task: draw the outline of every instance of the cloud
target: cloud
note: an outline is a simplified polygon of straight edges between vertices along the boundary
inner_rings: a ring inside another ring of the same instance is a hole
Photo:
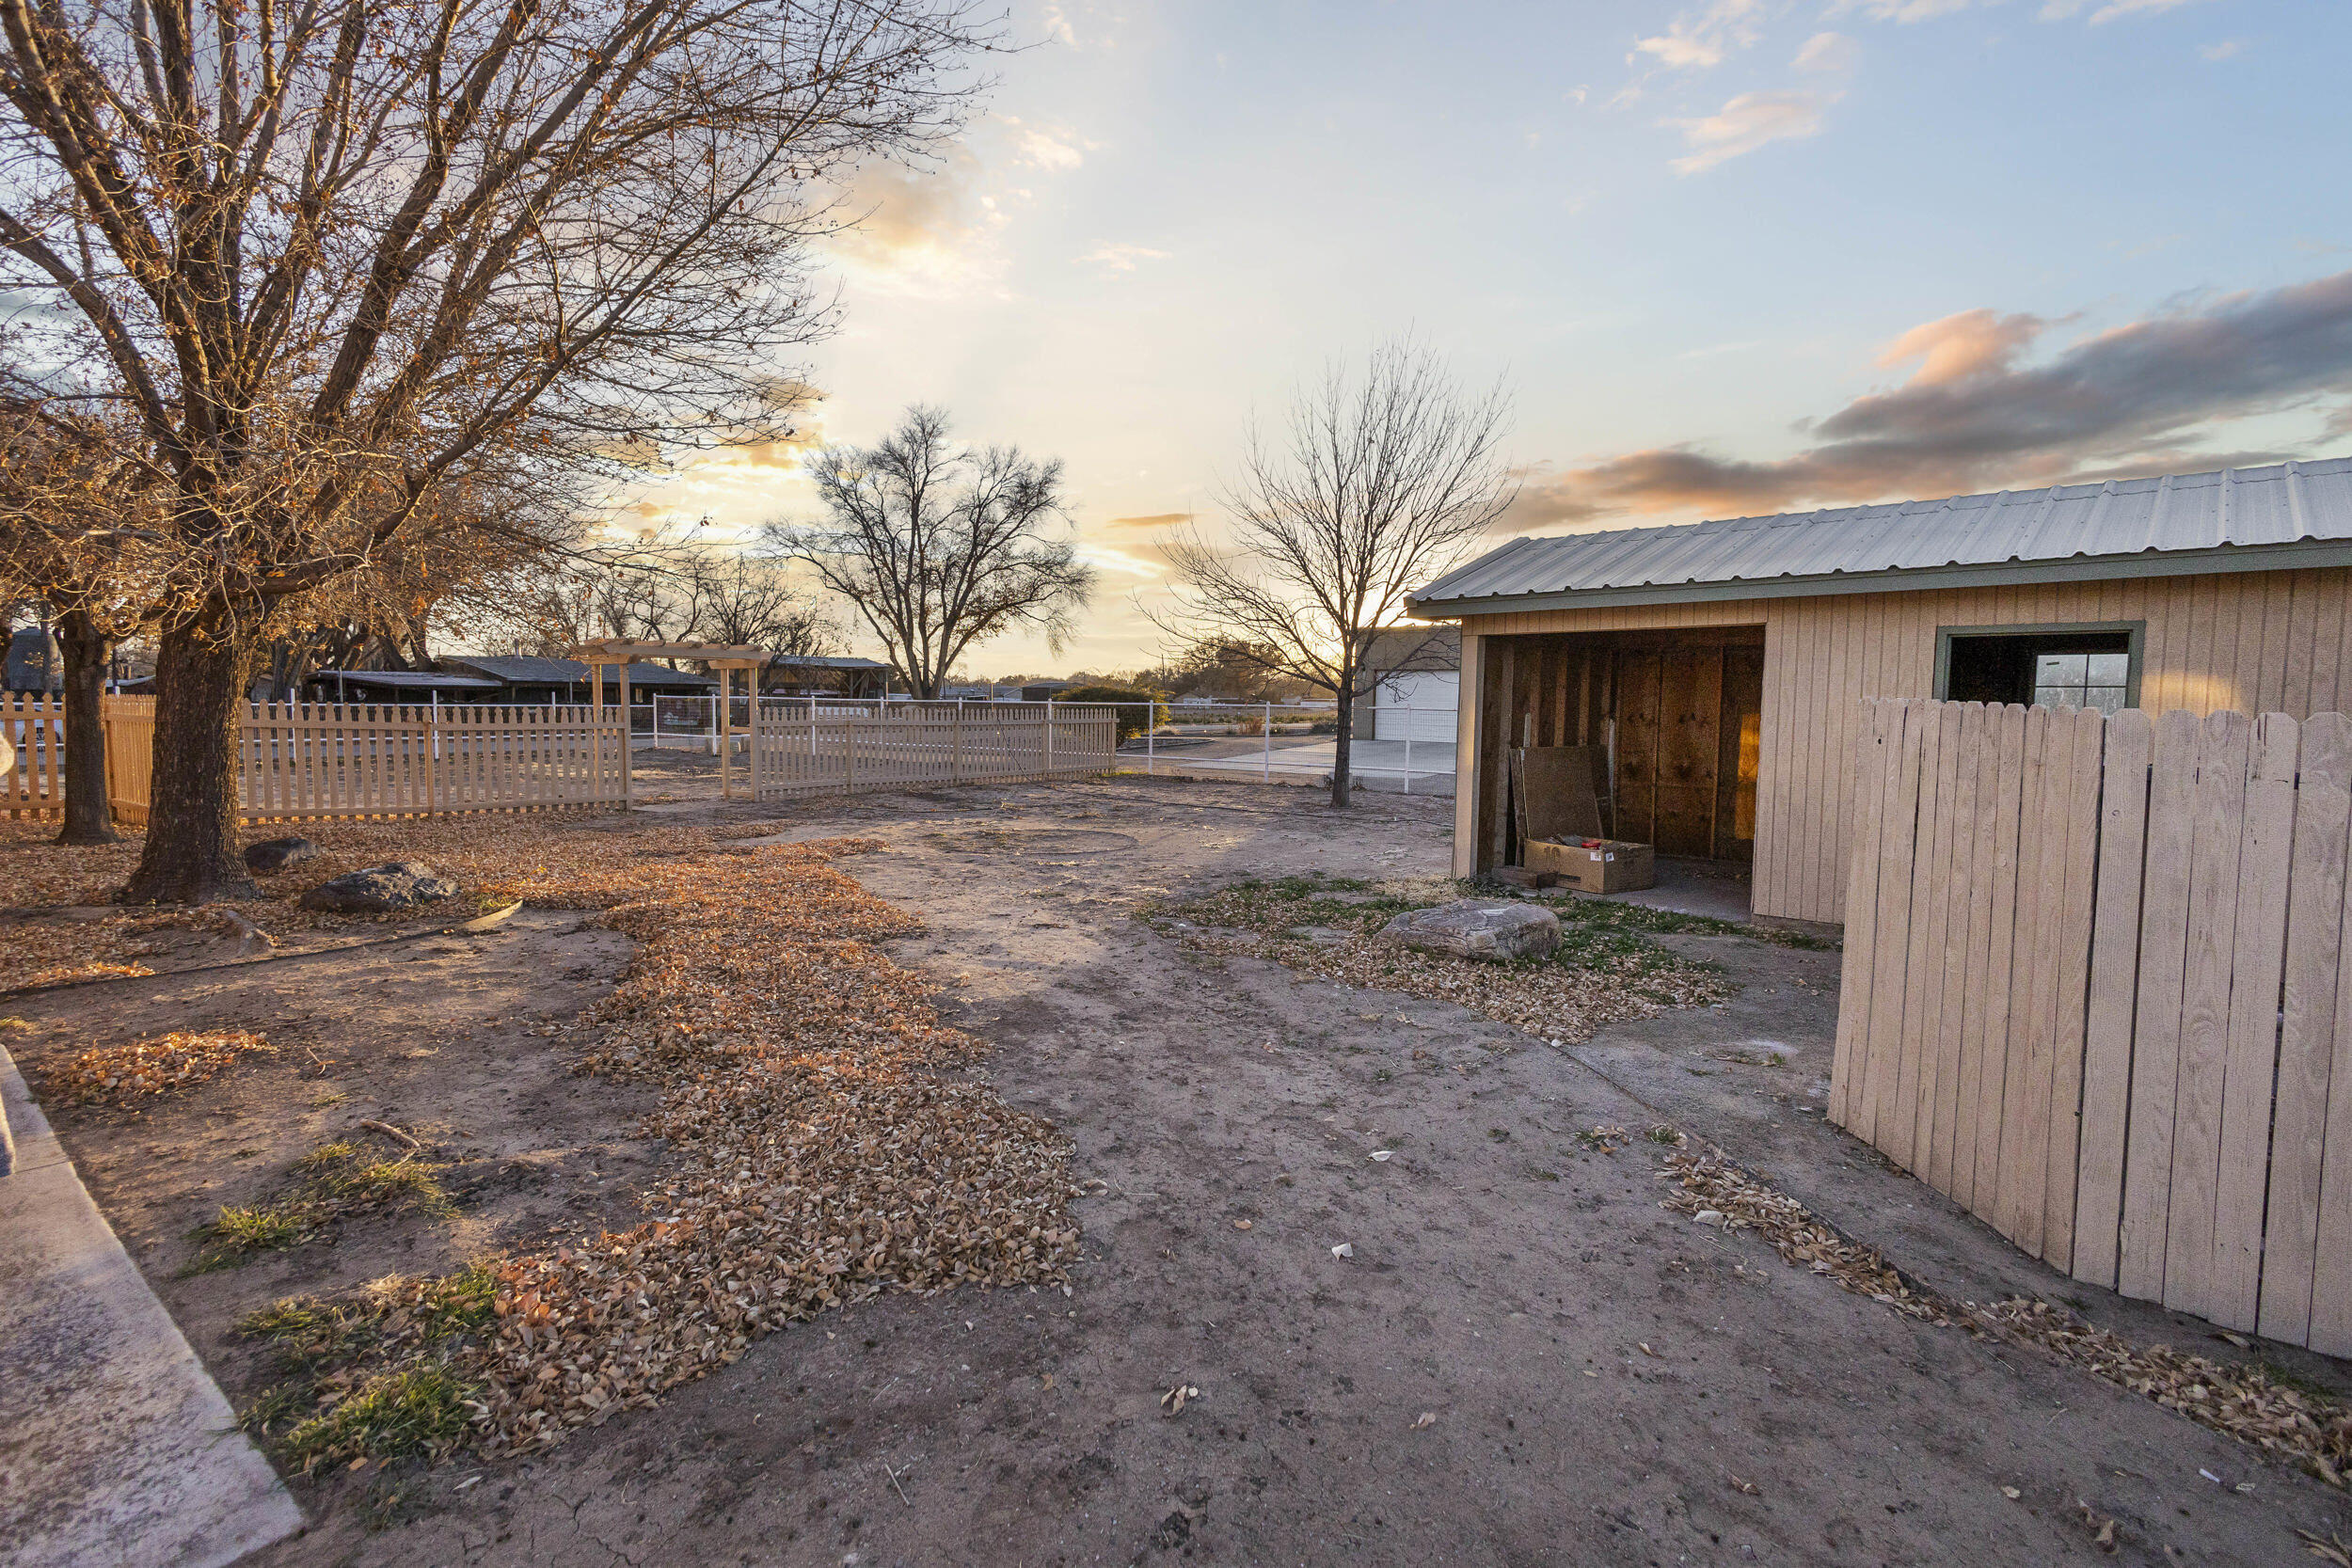
[[[1839,0],[1824,14],[1836,16],[1858,11],[1871,21],[1915,24],[1968,8],[1973,0]]]
[[[1809,137],[1820,131],[1823,111],[1836,96],[1803,92],[1743,93],[1728,101],[1717,114],[1700,119],[1666,121],[1681,131],[1691,152],[1672,162],[1677,173],[1688,175],[1702,172],[1777,140]]]
[[[2225,61],[2241,54],[2247,45],[2243,40],[2226,40],[2199,47],[2199,54],[2206,61],[2216,63]]]
[[[1694,19],[1676,18],[1664,34],[1636,41],[1636,52],[1649,55],[1670,69],[1708,69],[1719,64],[1732,49],[1753,45],[1757,40],[1761,0],[1716,0]]]
[[[2093,335],[2035,363],[2026,355],[2057,324],[2031,315],[1969,310],[1910,329],[1885,347],[1880,365],[1914,367],[1901,385],[1860,396],[1823,419],[1800,424],[1814,443],[1789,457],[1761,461],[1718,456],[1692,443],[1646,450],[1570,469],[1531,468],[1508,528],[1587,524],[1613,514],[1690,511],[1724,515],[1952,493],[1991,486],[2024,487],[2085,477],[2273,461],[2280,454],[2265,450],[2218,451],[2202,444],[2215,425],[2352,394],[2352,271],[2289,287],[2204,299]]]
[[[1097,264],[1105,277],[1134,273],[1142,261],[1168,259],[1170,253],[1136,245],[1106,245],[1073,259],[1073,264]]]
[[[887,266],[951,256],[1003,221],[979,190],[981,172],[977,158],[962,144],[950,144],[932,163],[917,166],[878,161],[860,169],[842,195],[843,217],[854,223],[829,238],[828,248],[849,260]]]
[[[1140,532],[1153,531],[1170,529],[1193,521],[1195,515],[1190,513],[1171,513],[1112,518],[1101,525],[1104,529]]]
[[[1794,68],[1800,71],[1827,73],[1844,73],[1852,70],[1859,57],[1859,47],[1852,39],[1832,30],[1814,35],[1802,46],[1793,61]]]
[[[2160,14],[2194,2],[2194,0],[2110,0],[2091,12],[2089,21],[2091,25],[2099,25],[2130,16]],[[2046,0],[2038,17],[2044,22],[2067,20],[2084,10],[2091,0]]]

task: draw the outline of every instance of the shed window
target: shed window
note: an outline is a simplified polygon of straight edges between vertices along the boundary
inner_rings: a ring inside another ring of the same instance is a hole
[[[2039,629],[1948,631],[1942,695],[1948,700],[2042,705],[2054,708],[2094,707],[2112,714],[2131,705],[2137,682],[2133,631],[2128,628]]]

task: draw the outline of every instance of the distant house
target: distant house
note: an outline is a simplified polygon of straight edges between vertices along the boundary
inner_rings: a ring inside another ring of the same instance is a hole
[[[1050,680],[1025,684],[1019,689],[1020,700],[1026,702],[1043,702],[1057,698],[1064,691],[1072,689],[1073,683],[1064,680]]]
[[[1520,744],[1608,746],[1617,836],[1654,843],[1661,853],[1752,862],[1756,913],[1832,922],[1843,919],[1851,781],[1864,698],[1929,698],[2004,704],[2308,714],[2352,708],[2352,457],[2138,480],[1514,541],[1418,591],[1414,614],[1460,621],[1467,741],[1457,752],[1455,873],[1468,876],[1516,857],[1506,751]]]
[[[1454,626],[1403,627],[1380,633],[1366,654],[1366,669],[1374,675],[1372,724],[1368,728],[1368,738],[1452,744],[1456,738],[1460,679],[1460,631]]]
[[[56,637],[40,626],[20,628],[11,635],[8,650],[5,675],[6,690],[21,692],[61,693],[64,659]]]

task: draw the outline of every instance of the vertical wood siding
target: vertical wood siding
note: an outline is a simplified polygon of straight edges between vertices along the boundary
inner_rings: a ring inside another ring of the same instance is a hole
[[[2344,705],[2352,687],[2352,569],[2327,569],[1581,610],[1467,616],[1465,632],[1492,640],[1529,634],[1761,624],[1767,628],[1753,907],[1758,914],[1829,922],[1844,921],[1851,775],[1864,698],[1932,698],[1938,628],[2108,621],[2145,622],[2139,705],[2146,710],[2280,712],[2296,719]],[[1457,800],[1474,801],[1476,747],[1464,746]],[[1508,642],[1488,641],[1484,652],[1489,667],[1507,663]]]

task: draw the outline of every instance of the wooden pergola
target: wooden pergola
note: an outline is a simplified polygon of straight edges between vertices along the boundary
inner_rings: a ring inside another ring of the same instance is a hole
[[[622,768],[624,800],[630,794],[630,748],[628,731],[628,665],[637,659],[686,659],[703,663],[719,680],[718,730],[722,799],[732,798],[732,673],[745,672],[747,693],[756,704],[759,672],[772,656],[763,649],[696,642],[655,642],[612,638],[580,644],[570,656],[591,667],[595,705],[602,707],[605,668],[615,667],[622,730]],[[755,758],[754,795],[757,789]]]

